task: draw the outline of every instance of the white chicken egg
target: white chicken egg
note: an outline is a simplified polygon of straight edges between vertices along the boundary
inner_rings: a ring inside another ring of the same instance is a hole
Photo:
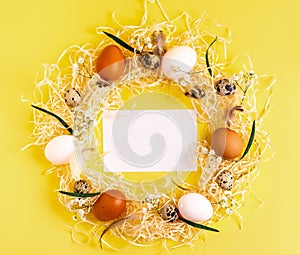
[[[66,164],[69,163],[74,153],[74,147],[73,136],[69,135],[62,135],[54,138],[46,145],[45,150],[44,152],[47,159],[54,165]]]
[[[163,73],[164,74],[169,78],[176,80],[182,79],[183,77],[187,75],[187,72],[190,72],[195,65],[197,59],[197,55],[195,50],[187,46],[177,46],[168,50],[165,54],[162,59],[161,69]]]
[[[213,210],[212,206],[210,202],[207,198],[200,194],[196,193],[189,193],[184,195],[179,199],[178,204],[178,208],[179,212],[183,218],[195,222],[200,222],[205,221],[211,218],[213,214]]]

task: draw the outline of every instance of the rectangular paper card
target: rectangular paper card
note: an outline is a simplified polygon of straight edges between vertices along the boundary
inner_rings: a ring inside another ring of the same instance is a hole
[[[196,114],[194,110],[113,110],[103,113],[103,149],[105,154],[104,161],[104,172],[158,172],[181,171],[197,171],[196,160],[197,128]]]

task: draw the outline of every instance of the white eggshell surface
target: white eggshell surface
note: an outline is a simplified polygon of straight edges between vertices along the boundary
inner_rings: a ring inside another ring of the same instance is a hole
[[[210,202],[207,198],[200,194],[196,193],[191,193],[184,195],[179,199],[178,204],[178,209],[182,217],[188,220],[195,222],[200,222],[205,221],[211,218],[213,214],[213,210],[212,206]]]
[[[54,165],[66,164],[69,163],[74,153],[74,147],[73,136],[69,135],[62,135],[54,138],[46,145],[45,150],[44,152],[47,159]]]
[[[186,73],[191,71],[192,69],[195,65],[197,60],[197,56],[196,51],[191,48],[187,46],[177,46],[168,50],[163,57],[161,67],[162,72],[169,78],[176,80],[177,80],[187,75]]]

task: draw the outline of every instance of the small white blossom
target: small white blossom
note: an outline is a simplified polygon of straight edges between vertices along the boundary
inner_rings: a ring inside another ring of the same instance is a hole
[[[79,72],[79,65],[76,63],[75,62],[72,66],[72,76],[73,78],[77,77],[77,76]]]
[[[220,202],[220,206],[223,208],[226,208],[227,206],[227,202],[223,200]]]
[[[182,86],[187,86],[188,82],[187,84],[186,80],[183,80],[178,83]]]
[[[83,64],[84,62],[84,58],[80,57],[79,56],[78,62],[79,64]]]
[[[75,62],[72,66],[73,71],[74,70],[78,70],[79,69],[79,65],[76,63]]]
[[[144,43],[150,43],[151,40],[150,37],[146,37],[144,41],[146,42]]]
[[[230,208],[226,208],[226,213],[230,215],[231,213],[232,215],[232,209]]]
[[[202,151],[204,154],[208,154],[208,149],[207,148],[203,148]]]

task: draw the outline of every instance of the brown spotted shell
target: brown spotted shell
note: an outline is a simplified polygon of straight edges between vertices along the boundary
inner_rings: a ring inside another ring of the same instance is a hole
[[[229,171],[227,170],[223,170],[218,176],[216,181],[217,183],[222,189],[227,190],[231,190],[233,186],[234,182],[234,178],[233,174]]]
[[[79,105],[81,102],[81,95],[75,88],[72,88],[68,89],[65,93],[64,98],[67,105],[71,107],[75,107]]]
[[[236,89],[236,86],[233,84],[227,79],[221,79],[216,82],[216,87],[215,85],[218,94],[222,96],[228,96],[234,94]]]
[[[74,183],[74,193],[85,194],[85,193],[89,193],[91,189],[91,187],[88,181],[84,180],[79,180]]]
[[[172,204],[168,204],[170,203],[166,204],[160,209],[160,215],[163,220],[170,222],[172,222],[178,219],[178,209]]]
[[[139,56],[138,58],[140,62],[144,68],[152,70],[156,70],[160,65],[160,57],[158,55],[146,53]]]

